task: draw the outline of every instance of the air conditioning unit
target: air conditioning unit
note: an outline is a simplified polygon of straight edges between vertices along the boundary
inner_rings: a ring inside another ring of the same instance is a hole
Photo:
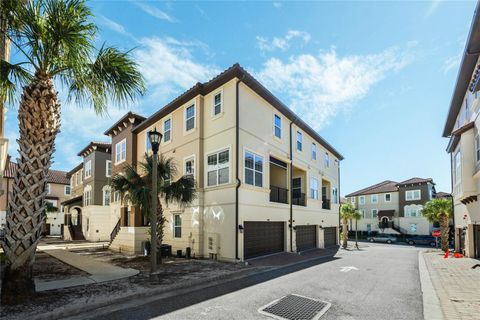
[[[207,248],[209,254],[218,254],[219,242],[219,235],[215,233],[209,233],[207,236],[208,241]]]

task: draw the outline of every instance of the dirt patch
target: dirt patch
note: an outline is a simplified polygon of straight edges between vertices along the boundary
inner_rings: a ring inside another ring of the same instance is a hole
[[[75,268],[51,256],[44,252],[37,252],[35,259],[35,263],[33,269],[33,274],[35,278],[47,281],[54,280],[58,280],[70,278],[74,276],[88,276],[89,274],[85,272]]]

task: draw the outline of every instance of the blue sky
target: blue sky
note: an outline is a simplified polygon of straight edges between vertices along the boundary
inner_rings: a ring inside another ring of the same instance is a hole
[[[414,2],[260,2],[176,2],[90,1],[99,29],[98,45],[105,42],[123,49],[135,48],[133,54],[146,78],[148,89],[146,96],[130,109],[148,116],[198,81],[205,81],[237,61],[301,116],[346,157],[342,164],[342,195],[387,179],[399,181],[415,176],[433,178],[437,185],[437,190],[450,191],[449,158],[445,151],[447,141],[441,135],[475,5],[475,1],[463,2],[418,1]],[[76,155],[90,140],[109,141],[102,133],[127,110],[111,107],[108,116],[98,118],[92,110],[64,103],[62,111],[62,131],[57,139],[54,168],[69,170],[81,161]],[[15,109],[7,112],[6,135],[11,139],[10,152],[15,158],[17,145],[13,141],[18,135]]]

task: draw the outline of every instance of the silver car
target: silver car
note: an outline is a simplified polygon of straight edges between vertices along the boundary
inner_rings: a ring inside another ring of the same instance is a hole
[[[368,238],[368,241],[373,242],[381,242],[390,244],[397,241],[397,238],[391,235],[379,234],[380,235],[373,236]]]

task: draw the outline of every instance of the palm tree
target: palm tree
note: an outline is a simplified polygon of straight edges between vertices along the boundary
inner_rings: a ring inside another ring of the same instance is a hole
[[[13,192],[8,205],[6,223],[6,238],[1,244],[8,260],[2,284],[2,303],[20,303],[34,294],[34,285],[32,277],[32,266],[37,245],[41,237],[45,218],[46,176],[51,165],[55,139],[60,127],[60,103],[55,84],[61,83],[69,100],[92,106],[98,114],[104,113],[108,104],[113,103],[125,104],[136,100],[144,91],[144,82],[135,62],[131,60],[129,53],[104,45],[97,52],[94,47],[97,29],[93,22],[93,15],[83,0],[29,0],[9,12],[12,23],[5,25],[1,32],[18,52],[17,63],[10,63],[2,58],[0,62],[0,100],[13,104],[19,100],[18,118],[20,132],[18,142],[20,155],[13,183]],[[22,88],[21,99],[15,99],[18,88]]]
[[[139,163],[139,171],[135,170],[132,166],[126,166],[121,173],[115,175],[112,179],[112,186],[115,190],[120,192],[123,198],[134,206],[138,207],[144,216],[152,218],[152,214],[157,214],[157,230],[158,240],[151,238],[152,250],[159,249],[163,240],[163,232],[165,220],[163,213],[163,207],[161,201],[159,201],[156,213],[151,212],[152,188],[153,155],[145,155],[145,161]],[[177,176],[177,170],[172,158],[159,157],[157,166],[158,174],[158,184],[157,188],[159,198],[164,200],[165,204],[173,202],[181,206],[185,206],[191,203],[196,197],[195,182],[191,176],[182,176],[176,182],[171,182],[171,177]],[[161,264],[161,253],[157,256]]]
[[[341,213],[340,213],[342,225],[342,231],[341,235],[342,243],[342,249],[346,249],[348,245],[348,221],[352,219],[355,214],[356,210],[352,204],[351,203],[341,204]]]
[[[422,214],[429,222],[433,223],[437,222],[440,224],[441,234],[441,249],[446,252],[449,248],[448,237],[449,239],[449,220],[453,213],[452,204],[452,200],[448,198],[436,198],[438,199],[433,199],[427,202],[422,210]]]
[[[355,246],[358,250],[358,219],[359,221],[362,217],[361,213],[357,210],[355,210],[351,215],[351,220],[354,220],[355,222]]]

